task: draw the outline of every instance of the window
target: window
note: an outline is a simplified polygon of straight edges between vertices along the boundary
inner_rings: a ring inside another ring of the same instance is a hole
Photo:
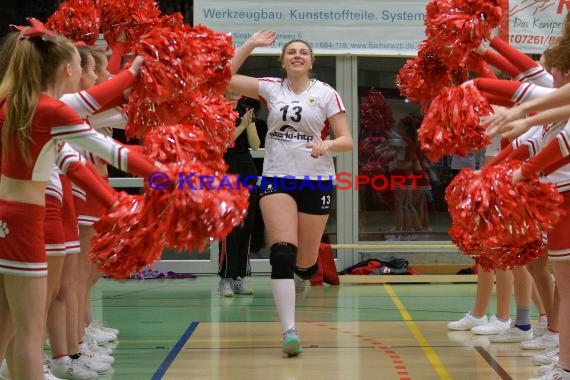
[[[358,142],[358,165],[359,175],[364,175],[370,178],[370,182],[359,187],[359,232],[361,241],[371,241],[394,240],[398,241],[419,240],[449,240],[447,233],[450,223],[444,196],[445,189],[451,178],[449,160],[448,156],[436,163],[432,163],[421,153],[417,139],[417,131],[421,124],[420,107],[401,97],[395,83],[398,71],[407,58],[384,58],[358,57],[358,104],[359,108],[358,135],[354,137]]]

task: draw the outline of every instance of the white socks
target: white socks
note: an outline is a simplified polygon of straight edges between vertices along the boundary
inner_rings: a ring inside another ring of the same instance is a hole
[[[295,287],[293,279],[271,279],[274,300],[279,316],[283,332],[285,332],[291,328],[295,327]]]

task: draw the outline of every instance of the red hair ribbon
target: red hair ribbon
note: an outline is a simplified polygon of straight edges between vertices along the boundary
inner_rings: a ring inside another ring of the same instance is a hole
[[[33,37],[54,36],[56,35],[56,33],[46,28],[44,24],[38,20],[30,16],[27,20],[31,26],[26,26],[10,25],[13,31],[21,31],[21,39]]]

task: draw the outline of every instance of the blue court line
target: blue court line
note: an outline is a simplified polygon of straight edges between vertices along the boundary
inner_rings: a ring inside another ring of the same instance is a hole
[[[192,322],[171,350],[160,366],[150,380],[161,380],[169,368],[170,366],[195,330],[198,326],[199,322]]]

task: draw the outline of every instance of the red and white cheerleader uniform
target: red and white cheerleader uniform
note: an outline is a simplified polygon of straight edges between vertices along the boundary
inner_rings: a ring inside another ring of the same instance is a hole
[[[6,177],[18,180],[44,182],[46,186],[56,159],[58,143],[66,140],[73,146],[86,149],[105,159],[114,166],[145,177],[155,171],[155,167],[143,156],[126,148],[112,140],[97,133],[88,125],[67,105],[41,93],[31,124],[32,139],[29,144],[29,152],[32,164],[27,164],[18,147],[17,136],[13,136],[7,143],[8,148],[1,163],[1,174]],[[0,273],[25,276],[47,276],[47,265],[44,228],[45,206],[1,199],[0,204]],[[6,111],[4,100],[0,106],[0,126],[4,123]]]

